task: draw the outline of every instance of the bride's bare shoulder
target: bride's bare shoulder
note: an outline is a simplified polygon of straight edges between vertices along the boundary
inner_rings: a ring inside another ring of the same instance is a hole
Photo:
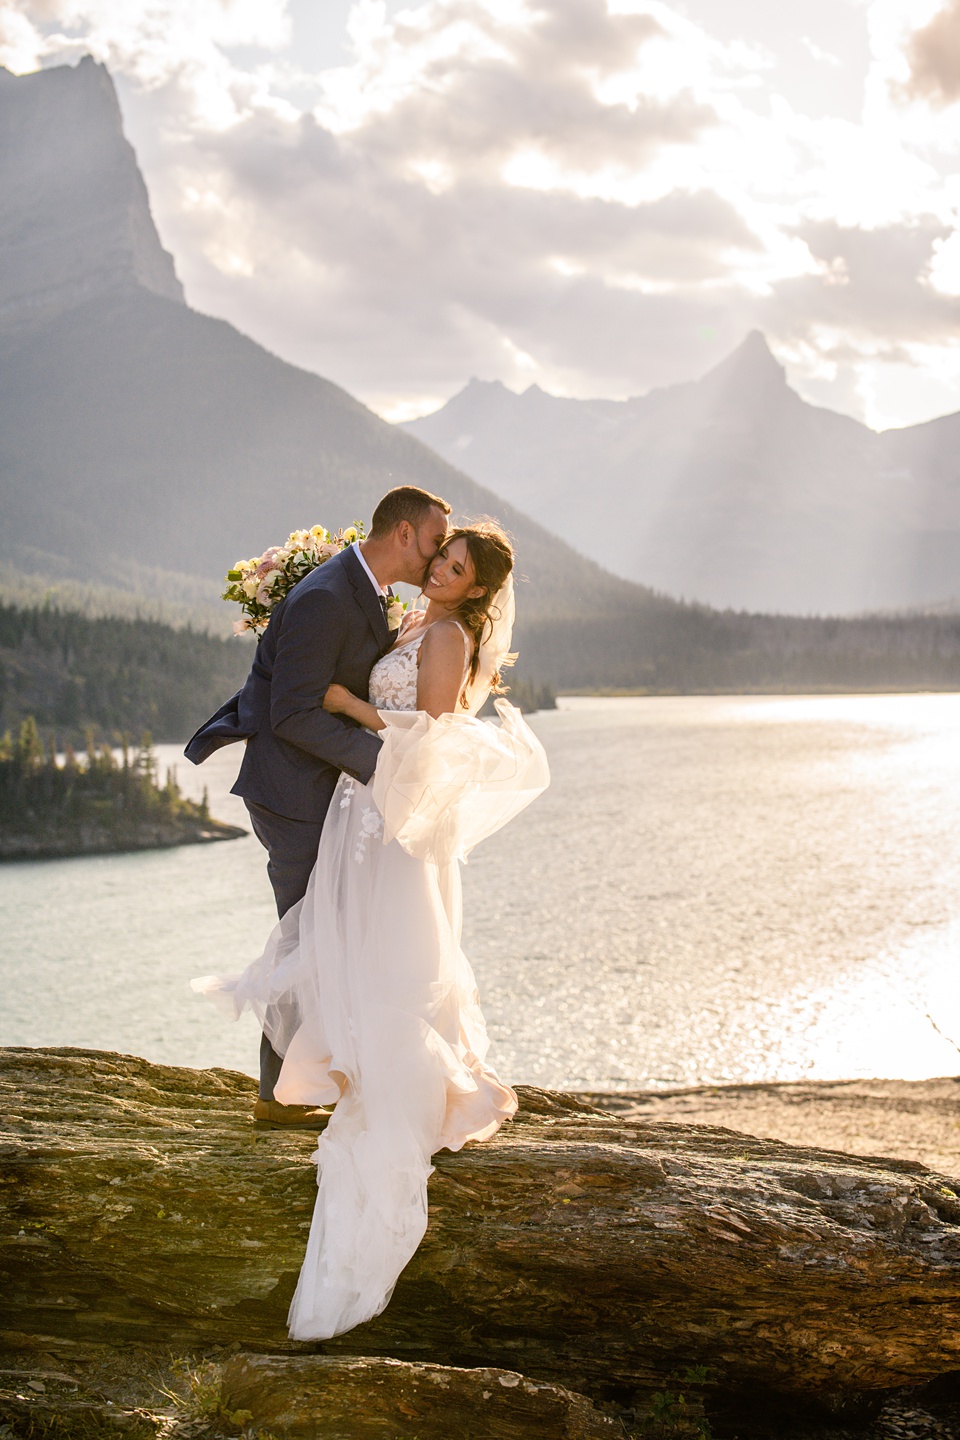
[[[427,629],[420,648],[421,666],[425,660],[432,666],[462,666],[465,646],[465,633],[461,626],[453,619],[444,619],[432,623]]]

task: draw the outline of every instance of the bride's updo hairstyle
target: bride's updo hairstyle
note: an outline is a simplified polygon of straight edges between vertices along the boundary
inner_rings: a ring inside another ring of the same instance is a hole
[[[475,570],[475,585],[484,588],[480,596],[461,602],[457,609],[457,616],[470,633],[474,641],[474,650],[467,682],[475,680],[479,668],[481,643],[491,634],[493,622],[501,617],[494,607],[494,599],[514,567],[514,553],[510,540],[501,526],[495,520],[481,519],[472,524],[452,529],[446,536],[444,546],[460,538],[464,539]],[[499,670],[493,677],[492,694],[504,693]],[[464,707],[468,704],[463,692],[460,698]]]

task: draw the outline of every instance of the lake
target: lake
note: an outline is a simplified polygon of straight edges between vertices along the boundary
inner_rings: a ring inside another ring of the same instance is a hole
[[[512,1082],[615,1089],[775,1079],[862,1077],[920,1078],[960,1072],[960,696],[565,698],[557,711],[531,717],[549,755],[554,783],[516,822],[476,850],[464,872],[464,947],[476,970],[499,1069]],[[254,838],[154,853],[0,865],[0,974],[4,997],[0,1044],[73,1045],[132,1052],[157,1061],[196,1066],[223,1065],[255,1073],[257,1033],[249,1017],[233,1025],[188,988],[191,976],[239,969],[258,953],[275,919],[262,850]],[[232,746],[195,771],[174,746],[160,746],[161,767],[174,763],[186,794],[208,787],[213,815],[246,824],[243,804],[228,794],[241,754]]]

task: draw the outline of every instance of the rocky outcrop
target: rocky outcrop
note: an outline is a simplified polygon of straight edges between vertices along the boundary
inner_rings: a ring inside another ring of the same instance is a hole
[[[533,1381],[519,1373],[485,1367],[469,1369],[382,1359],[240,1355],[223,1367],[222,1396],[230,1412],[247,1412],[256,1426],[292,1440],[383,1440],[388,1435],[412,1433],[420,1440],[441,1440],[480,1434],[487,1440],[622,1440],[624,1431],[618,1420],[597,1410],[587,1399],[560,1386]]]
[[[0,1366],[0,1435],[5,1424],[14,1426],[16,1435],[76,1436],[78,1440],[122,1434],[130,1440],[192,1440],[219,1435],[261,1437],[281,1440],[392,1440],[412,1434],[419,1440],[566,1440],[624,1440],[621,1418],[597,1409],[589,1400],[560,1387],[489,1367],[469,1369],[377,1359],[240,1354],[221,1366],[207,1361],[196,1370],[175,1371],[161,1388],[149,1387],[143,1404],[112,1400],[82,1376],[49,1369]],[[684,1404],[681,1412],[695,1423],[700,1407]]]
[[[171,257],[162,247],[151,215],[147,193],[131,146],[124,138],[116,92],[107,70],[87,56],[75,68],[58,67],[18,77],[0,67],[0,250],[4,255],[0,281],[0,329],[17,329],[99,296],[135,285],[182,304],[185,298]]]
[[[690,1367],[707,1367],[714,1388],[771,1392],[838,1406],[853,1395],[915,1385],[960,1366],[960,1186],[915,1164],[798,1148],[707,1127],[644,1122],[603,1114],[573,1097],[523,1089],[519,1116],[493,1142],[437,1157],[428,1234],[382,1317],[319,1348],[327,1355],[379,1357],[465,1368],[494,1367],[597,1397],[658,1390]],[[290,1355],[283,1322],[304,1248],[314,1197],[313,1134],[255,1130],[250,1121],[254,1082],[228,1071],[196,1072],[98,1052],[12,1049],[0,1052],[3,1131],[0,1152],[0,1339],[10,1348],[33,1345],[60,1352],[85,1343],[161,1342],[172,1347],[234,1341]]]

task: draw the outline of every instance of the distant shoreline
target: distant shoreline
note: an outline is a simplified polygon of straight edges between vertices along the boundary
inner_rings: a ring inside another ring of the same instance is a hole
[[[845,685],[829,686],[764,687],[694,688],[677,689],[636,687],[632,688],[556,689],[557,699],[576,698],[723,698],[749,697],[792,698],[834,696],[880,696],[960,693],[960,685],[953,683],[938,685],[926,683],[914,685],[861,687]]]
[[[77,858],[96,855],[110,855],[176,848],[186,845],[211,843],[242,838],[249,833],[244,828],[209,819],[201,822],[181,824],[145,824],[126,833],[120,833],[101,827],[80,825],[77,830],[12,834],[0,834],[0,863],[21,861]]]

